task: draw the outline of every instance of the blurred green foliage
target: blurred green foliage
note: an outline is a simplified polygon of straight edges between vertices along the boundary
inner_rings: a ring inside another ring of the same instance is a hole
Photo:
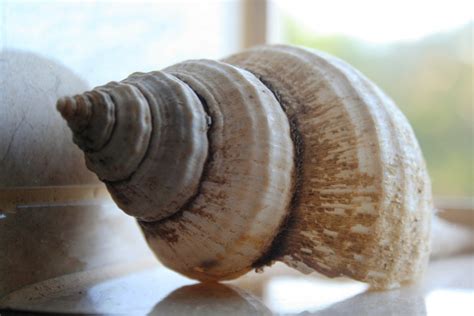
[[[474,151],[473,134],[473,79],[472,22],[459,29],[426,37],[416,41],[385,44],[371,44],[352,38],[341,36],[322,37],[307,31],[294,20],[286,19],[284,26],[286,42],[318,49],[337,56],[351,64],[380,86],[394,100],[411,122],[422,148],[432,180],[435,195],[474,196],[473,179],[473,159]]]

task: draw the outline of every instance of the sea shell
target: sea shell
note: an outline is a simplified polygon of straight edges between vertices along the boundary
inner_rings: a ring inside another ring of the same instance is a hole
[[[393,287],[420,277],[428,258],[432,207],[430,182],[419,146],[408,122],[392,101],[378,88],[355,69],[332,56],[301,48],[280,45],[257,47],[229,57],[220,62],[208,60],[186,61],[157,72],[134,74],[119,83],[113,82],[73,98],[64,98],[58,101],[58,108],[75,134],[74,140],[84,151],[88,167],[104,181],[117,204],[127,213],[137,218],[153,251],[165,265],[187,276],[200,280],[223,280],[237,277],[252,269],[280,260],[305,273],[318,271],[330,276],[344,275],[383,288]]]
[[[34,301],[27,295],[28,289],[36,291],[44,299],[53,293],[57,294],[73,288],[73,282],[67,282],[68,275],[77,280],[99,281],[99,275],[90,273],[98,268],[107,267],[107,272],[117,270],[116,266],[136,258],[145,259],[152,257],[135,222],[112,205],[103,203],[109,201],[106,189],[84,165],[82,152],[71,142],[71,133],[59,116],[54,106],[58,98],[66,94],[79,93],[89,88],[86,83],[68,68],[58,62],[31,52],[7,49],[0,51],[0,299],[0,315],[6,310],[15,309],[20,310],[33,309]],[[47,280],[54,280],[55,286],[41,287]],[[76,313],[88,304],[74,305]]]

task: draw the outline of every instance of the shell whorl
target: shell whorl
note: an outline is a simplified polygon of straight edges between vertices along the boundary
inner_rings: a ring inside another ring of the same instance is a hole
[[[278,45],[259,47],[231,56],[224,61],[251,71],[276,93],[288,116],[300,132],[302,145],[300,185],[297,194],[297,202],[287,229],[293,233],[284,234],[276,254],[279,259],[303,272],[319,271],[329,276],[346,275],[381,288],[392,287],[418,278],[426,265],[429,252],[429,239],[432,210],[431,186],[422,154],[410,125],[391,99],[360,73],[349,65],[327,54],[289,46]]]
[[[303,272],[319,271],[329,276],[345,275],[385,289],[416,279],[422,272],[428,258],[430,225],[432,211],[430,182],[422,155],[411,127],[392,101],[364,76],[342,61],[325,54],[289,46],[262,46],[229,57],[221,61],[199,60],[183,62],[157,72],[134,74],[119,83],[112,83],[75,97],[59,100],[58,108],[74,133],[74,141],[84,150],[88,167],[103,179],[117,204],[126,212],[138,219],[150,247],[165,265],[187,276],[201,280],[220,280],[234,278],[255,267],[279,260]]]
[[[74,141],[86,154],[86,163],[89,169],[95,172],[102,181],[118,181],[126,179],[135,171],[142,160],[147,149],[151,133],[150,118],[150,111],[145,98],[137,88],[128,84],[112,82],[89,93],[78,95],[73,98],[67,97],[59,100],[56,107],[67,121],[74,134]],[[125,142],[128,146],[122,146]],[[117,155],[120,150],[121,154]]]
[[[288,213],[288,207],[293,191],[294,155],[288,120],[272,92],[250,73],[227,64],[214,61],[201,60],[180,63],[164,70],[184,81],[203,99],[212,118],[212,124],[209,135],[211,157],[205,174],[201,180],[201,191],[182,214],[165,222],[144,226],[149,244],[163,263],[188,276],[202,280],[217,280],[234,278],[248,271],[270,247]]]

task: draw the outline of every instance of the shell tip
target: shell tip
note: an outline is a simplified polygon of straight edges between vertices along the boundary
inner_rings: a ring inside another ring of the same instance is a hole
[[[56,107],[62,116],[67,122],[70,128],[74,131],[82,131],[85,126],[87,126],[92,114],[92,109],[93,105],[90,101],[86,95],[77,95],[73,97],[67,96],[59,99],[57,102]]]
[[[56,107],[64,119],[68,120],[72,117],[73,117],[77,107],[76,104],[75,100],[70,97],[61,97],[57,102]]]

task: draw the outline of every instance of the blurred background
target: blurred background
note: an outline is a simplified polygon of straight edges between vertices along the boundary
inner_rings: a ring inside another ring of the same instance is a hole
[[[370,0],[348,1],[253,0],[149,1],[12,1],[0,0],[0,48],[29,50],[56,60],[69,67],[89,83],[90,87],[114,80],[121,80],[134,71],[149,71],[158,69],[186,59],[199,58],[220,58],[247,47],[264,43],[286,43],[307,46],[334,54],[352,64],[380,86],[393,98],[411,122],[422,147],[432,179],[434,192],[437,197],[456,197],[472,205],[473,187],[473,22],[474,6],[472,0],[410,1],[374,1]]]

